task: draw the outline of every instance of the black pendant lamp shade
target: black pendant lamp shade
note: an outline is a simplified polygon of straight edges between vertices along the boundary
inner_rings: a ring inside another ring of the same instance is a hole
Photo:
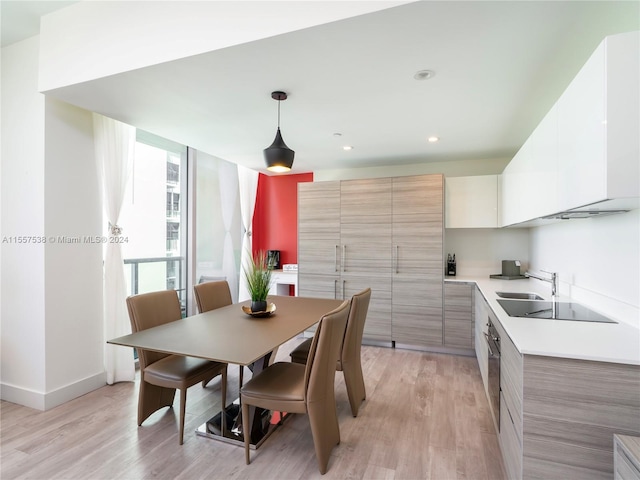
[[[289,148],[284,142],[280,130],[280,101],[288,99],[286,92],[276,91],[271,94],[273,99],[278,100],[278,126],[276,135],[274,141],[268,148],[264,149],[264,153],[267,170],[275,172],[286,172],[290,170],[293,163],[295,152]]]

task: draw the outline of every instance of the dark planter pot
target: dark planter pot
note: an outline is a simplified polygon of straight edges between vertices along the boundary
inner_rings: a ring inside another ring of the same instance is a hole
[[[266,311],[267,307],[267,302],[265,301],[252,301],[251,304],[251,311],[255,313],[256,312],[262,312]]]

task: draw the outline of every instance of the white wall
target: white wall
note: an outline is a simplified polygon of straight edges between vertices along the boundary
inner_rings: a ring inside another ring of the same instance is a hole
[[[2,398],[15,386],[34,399],[45,391],[44,265],[45,244],[12,244],[13,237],[24,236],[44,237],[44,96],[37,92],[38,38],[34,37],[2,49],[1,124],[2,147],[1,168],[2,222],[1,229],[2,240],[1,249],[2,303],[0,308],[1,346],[1,366]]]
[[[83,393],[104,384],[102,309],[102,245],[98,243],[84,243],[84,237],[96,237],[103,232],[101,200],[94,151],[91,113],[48,97],[45,102],[45,231],[48,238],[62,236],[81,239],[81,243],[47,243],[45,250],[45,334],[46,409],[57,404],[59,395],[64,401],[64,387],[78,388]],[[73,384],[87,382],[86,390]]]
[[[474,228],[466,229],[445,229],[444,254],[456,254],[457,276],[487,277],[492,274],[500,274],[502,269],[502,260],[521,260],[521,273],[525,272],[529,264],[529,248],[530,244],[529,229],[512,228],[506,229]]]
[[[615,312],[619,312],[620,318],[640,327],[640,318],[638,313],[640,308],[640,210],[634,210],[627,213],[597,218],[570,220],[530,229],[530,254],[531,268],[558,272],[562,293],[566,293],[582,303]]]
[[[2,49],[2,218],[2,237],[33,236],[47,241],[39,244],[2,243],[1,394],[2,399],[44,410],[104,385],[102,310],[102,254],[100,245],[64,243],[57,236],[72,237],[101,234],[102,214],[93,149],[91,116],[88,112],[45,97],[37,92],[38,38],[34,37]]]

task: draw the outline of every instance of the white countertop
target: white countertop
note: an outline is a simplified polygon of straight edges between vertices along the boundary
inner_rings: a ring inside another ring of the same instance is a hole
[[[604,311],[588,307],[618,322],[617,324],[513,317],[508,316],[497,302],[496,291],[519,292],[529,292],[536,293],[548,301],[550,300],[550,285],[531,279],[506,280],[472,277],[446,277],[445,282],[459,282],[476,284],[508,335],[522,354],[549,356],[618,363],[640,365],[640,330],[632,325]],[[573,301],[568,296],[557,296],[557,301],[566,302]]]

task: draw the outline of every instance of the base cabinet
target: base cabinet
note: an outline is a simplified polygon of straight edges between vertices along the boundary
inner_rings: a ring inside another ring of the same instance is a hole
[[[476,288],[474,305],[476,353],[488,401],[487,352],[484,337],[488,318],[495,325],[500,337],[500,396],[498,437],[508,479],[536,479],[559,478],[601,479],[622,478],[638,478],[628,475],[630,464],[627,457],[621,457],[614,470],[614,435],[638,438],[640,434],[640,366],[556,357],[521,354],[484,298],[480,290]],[[640,451],[640,438],[636,444]]]
[[[613,434],[630,435],[640,435],[640,367],[633,365],[530,355],[524,355],[523,374],[524,383],[523,422],[523,478],[568,478],[593,479],[612,478],[614,474]]]
[[[614,480],[640,480],[640,437],[636,436],[618,435],[614,435]]]
[[[473,297],[475,288],[472,284],[449,283],[445,283],[444,288],[444,345],[447,347],[470,349],[474,348],[474,340]]]

